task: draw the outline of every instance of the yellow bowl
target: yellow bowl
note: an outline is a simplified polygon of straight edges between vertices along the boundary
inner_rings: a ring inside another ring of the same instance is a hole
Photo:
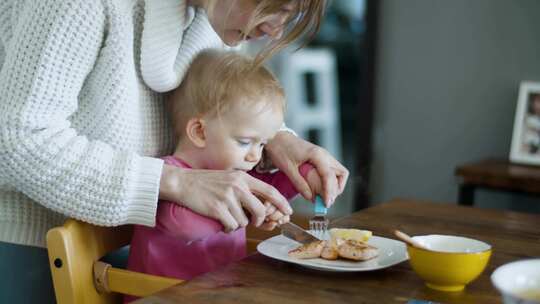
[[[486,266],[491,255],[491,246],[481,241],[463,237],[446,235],[428,235],[412,237],[417,241],[426,247],[431,250],[421,249],[407,245],[407,248],[412,268],[421,278],[425,280],[427,286],[433,289],[444,291],[460,291],[464,289],[466,285],[475,279],[482,273]]]

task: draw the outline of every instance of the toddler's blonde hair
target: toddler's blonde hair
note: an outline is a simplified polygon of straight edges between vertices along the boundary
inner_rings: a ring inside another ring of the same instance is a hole
[[[218,115],[227,111],[231,105],[253,106],[265,102],[264,109],[269,108],[283,112],[284,114],[286,105],[284,91],[275,77],[265,66],[257,65],[253,59],[234,51],[227,51],[215,49],[201,51],[193,61],[181,85],[169,95],[169,102],[175,135],[178,140],[184,135],[186,123],[193,117],[199,117],[207,114]]]

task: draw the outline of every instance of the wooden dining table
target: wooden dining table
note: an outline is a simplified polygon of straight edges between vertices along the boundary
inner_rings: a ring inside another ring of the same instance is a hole
[[[392,230],[398,229],[411,235],[444,234],[464,236],[480,240],[491,244],[493,253],[485,271],[461,292],[442,292],[433,290],[425,286],[421,278],[416,275],[407,261],[384,269],[362,272],[331,272],[309,269],[298,265],[280,261],[255,253],[248,256],[242,260],[134,302],[135,304],[162,303],[273,303],[278,304],[319,303],[418,303],[413,300],[439,303],[486,304],[502,303],[500,295],[491,283],[490,276],[496,268],[506,263],[523,259],[540,257],[540,214],[530,214],[499,210],[474,208],[452,204],[429,202],[405,199],[396,199],[351,214],[332,221],[331,226],[336,227],[367,229],[373,231],[374,235],[393,238]]]

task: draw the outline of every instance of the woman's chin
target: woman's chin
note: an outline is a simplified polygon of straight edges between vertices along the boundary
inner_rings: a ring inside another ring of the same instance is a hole
[[[235,39],[226,39],[222,41],[228,46],[231,47],[235,47],[239,45],[242,41],[243,40]]]
[[[225,44],[230,47],[234,47],[237,46],[243,42],[252,40],[253,37],[247,36],[241,35],[243,34],[236,32],[238,31],[232,31],[225,34],[224,37],[220,35],[220,37]]]

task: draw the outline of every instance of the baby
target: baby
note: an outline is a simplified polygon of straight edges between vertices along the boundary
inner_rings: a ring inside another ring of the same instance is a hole
[[[252,169],[261,161],[264,146],[278,131],[283,124],[285,107],[285,99],[283,90],[273,75],[264,66],[254,67],[251,59],[230,51],[208,50],[202,52],[194,61],[181,86],[170,95],[171,111],[175,135],[178,141],[174,154],[163,158],[167,164],[185,168],[223,170],[241,170],[272,185],[289,200],[298,194],[290,180],[281,172],[259,173]],[[218,221],[195,213],[177,203],[160,201],[158,207],[155,227],[136,226],[131,245],[128,268],[135,271],[182,279],[188,279],[242,258],[246,255],[246,244],[245,227],[226,233]],[[321,192],[321,182],[317,173],[310,164],[306,163],[298,168],[301,174],[314,189],[315,194]],[[266,227],[273,228],[289,219],[274,207],[267,203]]]

